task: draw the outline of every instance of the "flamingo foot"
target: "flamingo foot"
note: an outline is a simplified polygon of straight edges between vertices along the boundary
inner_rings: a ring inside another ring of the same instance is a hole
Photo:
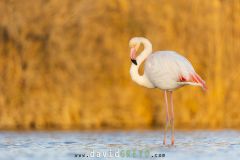
[[[164,145],[166,145],[166,139],[164,137],[163,144]]]
[[[174,137],[172,137],[171,141],[171,145],[174,145],[175,139],[174,141]]]

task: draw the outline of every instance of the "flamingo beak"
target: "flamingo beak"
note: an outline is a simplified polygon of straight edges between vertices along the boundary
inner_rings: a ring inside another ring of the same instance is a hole
[[[133,47],[131,48],[130,57],[133,64],[137,65],[136,56],[136,51],[135,47]]]

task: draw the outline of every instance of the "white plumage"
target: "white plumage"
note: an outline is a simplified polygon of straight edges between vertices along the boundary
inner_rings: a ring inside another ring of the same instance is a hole
[[[173,51],[159,51],[152,54],[148,57],[147,57],[145,65],[145,73],[147,77],[152,83],[155,87],[165,90],[173,90],[182,86],[186,84],[184,83],[179,81],[179,77],[182,76],[187,78],[185,79],[190,79],[190,75],[196,74],[195,73],[194,69],[191,64],[187,59]]]
[[[139,84],[148,88],[154,88],[156,87],[165,90],[171,91],[176,89],[185,85],[191,85],[200,86],[204,89],[206,89],[205,82],[201,78],[195,71],[191,63],[184,57],[174,51],[159,51],[152,53],[152,46],[149,40],[145,38],[140,37],[136,37],[130,40],[130,46],[132,47],[131,52],[131,59],[136,61],[137,65],[136,64],[132,64],[130,71],[131,76],[134,81]],[[144,73],[142,76],[138,74],[139,67],[144,60],[146,60],[144,68]],[[139,47],[141,43],[144,45],[144,49],[142,53],[136,58],[136,52]]]

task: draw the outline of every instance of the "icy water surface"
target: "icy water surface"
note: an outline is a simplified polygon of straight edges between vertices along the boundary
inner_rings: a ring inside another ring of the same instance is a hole
[[[180,131],[176,133],[176,142],[175,146],[167,145],[166,146],[162,145],[163,133],[160,131],[132,131],[122,132],[118,131],[112,132],[76,132],[78,131],[70,132],[0,132],[0,160],[14,159],[23,160],[21,159],[38,160],[49,159],[56,160],[60,159],[65,160],[88,160],[96,159],[100,160],[105,159],[118,159],[120,160],[125,159],[129,160],[148,159],[182,160],[193,159],[202,159],[204,160],[209,159],[213,160],[226,159],[240,159],[240,131],[235,131],[226,130],[222,131]],[[168,137],[168,143],[170,143],[170,137]]]

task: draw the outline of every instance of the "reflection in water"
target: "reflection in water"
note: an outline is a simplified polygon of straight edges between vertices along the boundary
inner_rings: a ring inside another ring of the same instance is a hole
[[[223,131],[196,131],[176,132],[176,146],[166,145],[167,146],[162,145],[163,134],[159,131],[145,131],[115,132],[0,132],[0,159],[27,159],[31,160],[52,159],[62,159],[66,160],[79,159],[99,159],[97,160],[106,159],[129,159],[127,160],[136,159],[164,159],[168,160],[177,159],[221,159],[238,159],[240,156],[240,132],[227,130]]]

